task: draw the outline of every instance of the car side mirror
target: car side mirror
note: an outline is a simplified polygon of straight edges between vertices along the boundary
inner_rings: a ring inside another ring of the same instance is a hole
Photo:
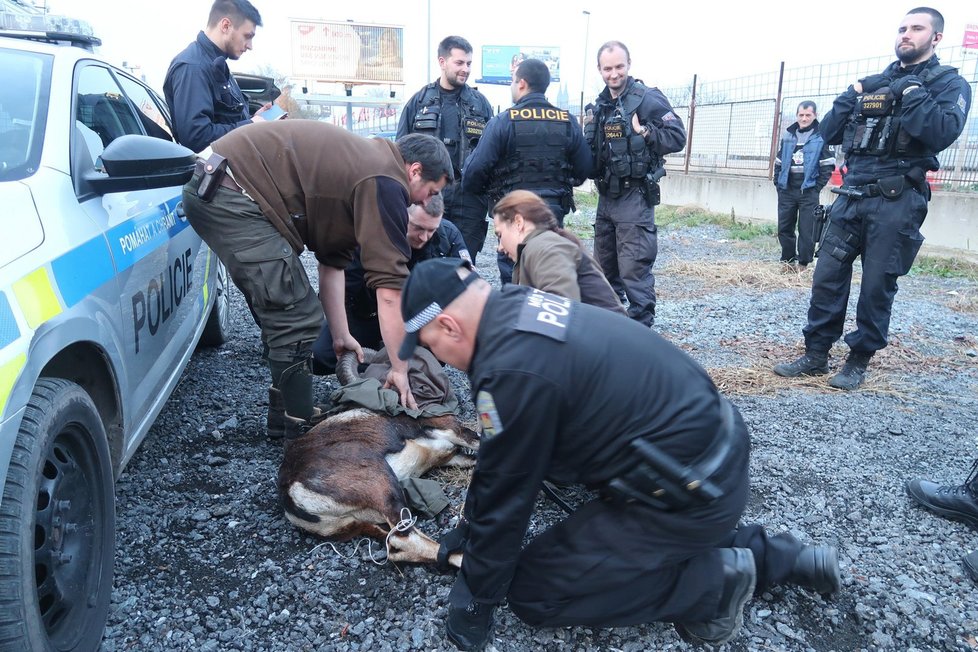
[[[102,152],[100,157],[105,173],[94,170],[85,173],[85,182],[98,194],[154,189],[185,184],[193,176],[197,158],[193,151],[176,143],[144,135],[124,135],[113,140]]]

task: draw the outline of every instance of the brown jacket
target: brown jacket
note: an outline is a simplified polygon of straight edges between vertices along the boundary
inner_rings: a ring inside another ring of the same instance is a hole
[[[589,253],[579,244],[553,231],[538,228],[531,231],[518,247],[518,257],[513,272],[513,283],[531,287],[567,298],[610,310],[625,315],[625,311],[619,299]]]
[[[400,289],[408,273],[407,265],[411,251],[407,241],[407,207],[410,201],[404,162],[396,146],[386,139],[366,139],[335,126],[309,120],[285,120],[255,123],[233,130],[212,144],[212,149],[226,158],[234,179],[256,201],[265,217],[282,233],[298,254],[307,246],[323,265],[343,269],[348,265],[359,243],[368,287]]]

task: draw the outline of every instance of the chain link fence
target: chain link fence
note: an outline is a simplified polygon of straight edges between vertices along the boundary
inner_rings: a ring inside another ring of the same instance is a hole
[[[774,160],[782,131],[794,122],[797,105],[804,100],[816,101],[819,116],[828,112],[835,98],[857,79],[881,72],[893,59],[892,55],[787,69],[782,65],[778,71],[733,79],[698,83],[696,76],[688,87],[661,88],[687,126],[688,137],[686,150],[667,157],[667,169],[675,170],[772,177]],[[972,111],[963,132],[956,142],[938,156],[942,169],[928,175],[934,188],[978,192],[978,116]],[[959,73],[969,82],[974,98],[978,81],[978,52],[958,46],[942,53],[941,62],[959,68]],[[837,161],[842,162],[841,152],[837,152]]]

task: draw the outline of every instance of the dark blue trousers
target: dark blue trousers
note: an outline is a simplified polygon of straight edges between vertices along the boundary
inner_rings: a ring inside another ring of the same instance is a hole
[[[897,198],[892,200],[880,196],[860,199],[841,197],[832,205],[830,213],[831,223],[820,252],[814,276],[807,324],[803,330],[807,349],[826,353],[842,335],[850,293],[853,261],[861,257],[862,273],[856,316],[856,329],[844,337],[851,351],[858,354],[870,355],[886,346],[892,306],[898,287],[897,279],[909,271],[923,241],[920,228],[927,214],[927,199],[915,190],[907,189]]]

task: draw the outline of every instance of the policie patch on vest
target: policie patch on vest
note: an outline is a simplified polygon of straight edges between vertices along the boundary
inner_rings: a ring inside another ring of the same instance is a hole
[[[567,328],[572,313],[573,303],[568,299],[535,289],[527,294],[517,320],[516,329],[520,331],[540,334],[555,340],[563,342],[567,340]]]
[[[477,395],[476,402],[476,406],[482,428],[483,438],[490,439],[503,432],[503,427],[492,396],[489,392],[482,390]]]

